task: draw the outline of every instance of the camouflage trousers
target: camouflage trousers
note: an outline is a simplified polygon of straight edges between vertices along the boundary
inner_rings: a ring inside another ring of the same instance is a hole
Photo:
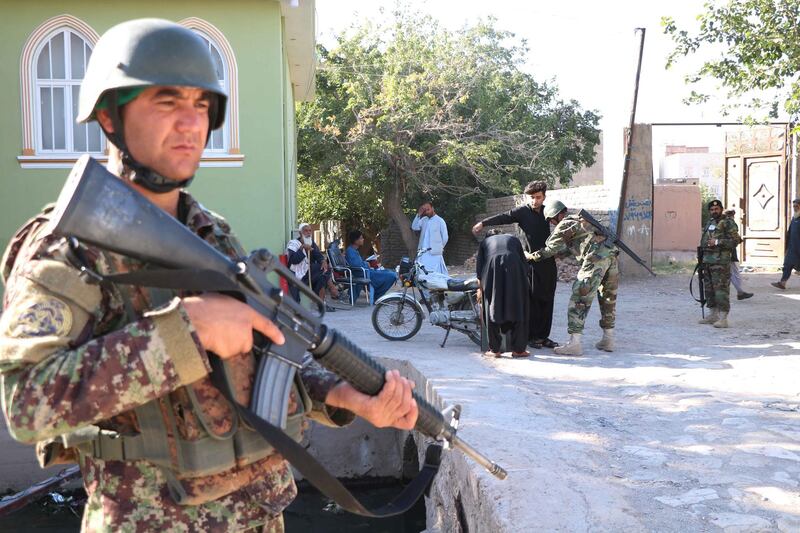
[[[600,326],[604,329],[613,329],[615,324],[615,311],[619,280],[618,260],[616,255],[611,255],[607,257],[598,258],[592,255],[592,260],[584,260],[573,284],[568,310],[568,333],[582,333],[586,319],[596,292],[598,299],[601,313]]]
[[[730,296],[729,298],[731,276],[730,263],[710,264],[703,264],[703,281],[708,308],[715,308],[721,312],[729,312],[730,308]]]

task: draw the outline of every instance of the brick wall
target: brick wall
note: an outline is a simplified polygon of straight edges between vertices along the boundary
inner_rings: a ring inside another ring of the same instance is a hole
[[[612,196],[609,190],[604,185],[592,185],[562,189],[551,190],[547,192],[545,204],[558,199],[567,206],[570,213],[574,213],[581,209],[586,209],[604,224],[609,225],[611,220],[615,219],[617,195]],[[528,201],[524,195],[514,195],[505,197],[488,199],[486,203],[486,213],[478,215],[477,220],[507,211],[524,204]],[[498,226],[504,233],[515,233],[517,224],[507,226]]]
[[[609,225],[615,212],[617,199],[616,195],[612,198],[608,189],[601,185],[585,186],[547,191],[547,201],[560,200],[573,212],[577,212],[580,208],[586,209],[604,224]],[[449,265],[461,265],[476,254],[479,241],[483,239],[485,231],[477,239],[469,232],[455,232],[448,226],[450,232],[448,244],[445,249],[445,262]],[[408,256],[408,251],[403,243],[399,229],[392,220],[387,228],[380,232],[382,263],[386,268],[394,268],[403,256]],[[486,199],[486,212],[476,216],[476,222],[486,217],[507,211],[526,203],[527,199],[523,194],[503,197]],[[517,224],[497,227],[505,233],[518,234]],[[412,220],[408,220],[409,227]]]

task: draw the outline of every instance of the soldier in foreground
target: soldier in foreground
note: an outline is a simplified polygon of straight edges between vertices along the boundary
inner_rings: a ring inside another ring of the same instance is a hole
[[[568,215],[566,206],[561,201],[555,201],[545,207],[544,215],[551,225],[556,225],[543,248],[525,256],[530,260],[536,262],[555,256],[573,254],[580,266],[576,280],[573,285],[568,308],[568,332],[570,336],[568,344],[554,348],[556,354],[579,356],[583,354],[581,339],[586,317],[597,292],[601,314],[600,325],[603,330],[603,338],[595,345],[598,349],[610,352],[614,350],[615,309],[619,279],[618,259],[619,251],[617,246],[607,241],[606,236],[597,234],[592,226],[585,222],[577,215]]]
[[[731,258],[736,246],[742,241],[739,235],[738,226],[732,218],[723,216],[723,207],[721,201],[713,200],[708,203],[710,219],[702,234],[700,246],[702,250],[703,278],[708,308],[712,311],[698,322],[702,324],[711,324],[717,328],[727,328],[730,306]]]
[[[36,444],[42,466],[78,461],[88,496],[82,527],[84,531],[200,531],[283,530],[282,511],[297,494],[288,463],[242,421],[210,379],[209,351],[225,361],[225,375],[239,402],[247,404],[253,385],[255,358],[251,351],[254,329],[280,345],[284,339],[277,326],[245,304],[223,294],[180,294],[173,291],[90,283],[76,268],[49,228],[50,210],[46,209],[20,229],[3,255],[2,274],[6,287],[0,330],[0,375],[4,411],[11,434],[20,441]],[[193,179],[210,132],[224,122],[226,96],[219,86],[208,47],[188,29],[163,20],[145,19],[123,23],[109,30],[96,45],[80,90],[79,121],[98,120],[109,141],[109,170],[221,252],[234,259],[245,254],[228,225],[182,190]],[[288,434],[299,440],[306,416],[330,425],[344,425],[358,415],[379,427],[414,428],[418,409],[411,395],[412,383],[390,371],[378,396],[366,396],[312,362],[301,370],[290,395]],[[142,269],[142,262],[92,247],[82,249],[84,262],[103,275]]]

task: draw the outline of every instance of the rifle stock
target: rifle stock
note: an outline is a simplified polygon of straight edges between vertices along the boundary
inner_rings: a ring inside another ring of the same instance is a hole
[[[608,229],[592,216],[589,212],[582,208],[579,213],[580,217],[588,222],[603,235],[635,261],[638,264],[647,270],[652,276],[657,276],[638,255],[634,252],[613,232]]]

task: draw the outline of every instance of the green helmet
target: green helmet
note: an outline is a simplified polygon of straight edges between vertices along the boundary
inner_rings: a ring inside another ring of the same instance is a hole
[[[560,200],[556,200],[551,203],[548,203],[544,208],[544,213],[543,211],[544,218],[548,220],[553,218],[563,211],[567,209],[567,208]]]
[[[224,121],[225,107],[227,96],[219,84],[213,60],[206,43],[191,30],[169,21],[160,19],[138,19],[121,23],[111,28],[102,36],[93,50],[81,87],[77,122],[87,122],[95,119],[95,110],[108,91],[137,87],[158,86],[184,86],[204,89],[217,96],[216,116],[210,118],[209,129],[213,130],[221,126]]]
[[[215,97],[210,100],[208,135],[223,124],[227,96],[219,84],[214,63],[207,44],[191,30],[169,21],[160,19],[138,19],[121,23],[108,30],[99,40],[92,53],[80,91],[77,122],[87,122],[96,119],[96,111],[102,107],[108,110],[114,132],[104,131],[109,140],[120,150],[123,164],[133,171],[131,180],[154,192],[161,193],[187,186],[194,177],[181,181],[171,180],[140,164],[130,155],[125,138],[120,107],[136,97],[142,89],[152,86],[179,86],[203,89]]]

